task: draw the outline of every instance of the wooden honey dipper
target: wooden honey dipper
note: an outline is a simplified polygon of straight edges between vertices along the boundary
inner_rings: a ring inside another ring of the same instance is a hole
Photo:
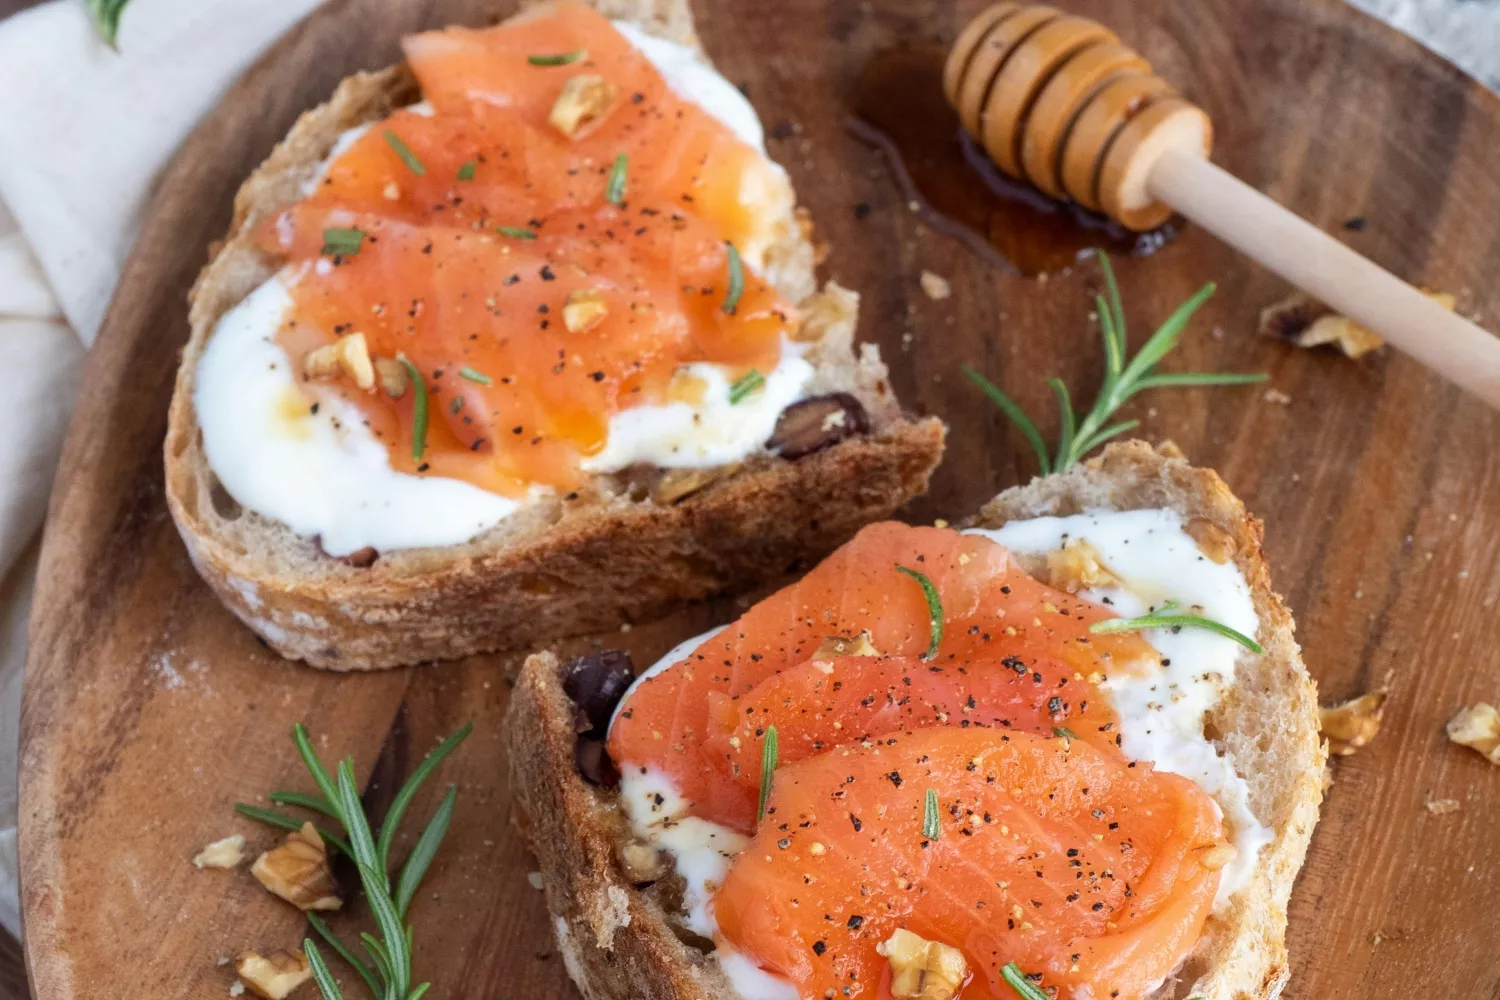
[[[1500,409],[1500,341],[1210,162],[1213,127],[1206,113],[1185,99],[1104,25],[1040,4],[1001,2],[988,7],[967,25],[954,44],[944,67],[944,90],[963,123],[1002,171],[1058,199],[1067,198],[1139,232],[1155,228],[1177,211],[1306,292],[1374,332],[1441,375]]]

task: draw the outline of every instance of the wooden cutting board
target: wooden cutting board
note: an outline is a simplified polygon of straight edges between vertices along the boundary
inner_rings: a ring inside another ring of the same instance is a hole
[[[239,831],[263,848],[275,835],[232,814],[231,804],[279,786],[307,787],[287,731],[300,719],[317,735],[325,758],[354,754],[376,809],[426,748],[470,719],[476,733],[439,774],[462,788],[455,823],[415,912],[418,975],[435,979],[434,997],[573,997],[509,817],[501,734],[511,659],[488,657],[367,676],[334,676],[278,660],[220,608],[191,567],[163,504],[160,449],[178,349],[187,336],[184,298],[210,243],[225,231],[234,189],[302,111],[322,101],[344,74],[393,62],[403,31],[507,15],[504,0],[333,0],[277,46],[197,129],[164,177],[87,370],[52,504],[34,615],[23,724],[21,845],[28,962],[38,998],[224,997],[234,975],[219,957],[298,944],[302,920],[242,872],[197,871],[188,861],[203,843]],[[1173,438],[1194,460],[1215,466],[1267,523],[1267,550],[1325,700],[1361,693],[1390,672],[1394,691],[1376,744],[1340,764],[1291,907],[1292,997],[1496,996],[1500,929],[1500,770],[1445,741],[1441,725],[1460,704],[1500,697],[1500,418],[1395,354],[1354,361],[1256,338],[1256,313],[1289,290],[1200,231],[1191,230],[1152,258],[1119,261],[1128,310],[1139,332],[1209,279],[1220,287],[1168,369],[1265,370],[1289,402],[1266,401],[1263,387],[1159,392],[1131,406],[1151,439]],[[884,160],[845,128],[845,101],[869,56],[906,39],[948,39],[984,0],[716,0],[699,4],[701,35],[728,78],[745,86],[831,249],[826,272],[865,294],[863,335],[880,343],[901,397],[951,425],[948,459],[910,517],[961,516],[1034,470],[1026,445],[957,373],[964,361],[986,370],[1035,414],[1052,412],[1043,376],[1059,375],[1089,398],[1102,366],[1088,314],[1099,271],[1090,263],[1044,283],[1007,276],[911,214]],[[1411,41],[1332,0],[1070,0],[1068,7],[1108,20],[1215,117],[1221,163],[1408,279],[1457,293],[1461,308],[1493,323],[1499,315],[1500,101]],[[691,608],[672,621],[607,638],[647,663],[677,639],[735,612],[727,603]],[[924,268],[949,278],[954,296],[934,302],[918,286]],[[1425,802],[1457,799],[1459,811],[1435,815]],[[335,922],[346,932],[367,917],[358,909]]]

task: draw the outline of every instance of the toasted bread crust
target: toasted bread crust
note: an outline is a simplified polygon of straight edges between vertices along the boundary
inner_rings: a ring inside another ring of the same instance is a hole
[[[924,489],[942,453],[944,430],[939,420],[911,421],[901,414],[874,349],[853,350],[857,297],[833,285],[816,292],[808,236],[791,225],[769,255],[768,275],[825,333],[809,355],[819,369],[809,391],[850,391],[868,410],[873,432],[794,462],[763,455],[721,475],[709,488],[671,505],[638,498],[623,477],[603,478],[576,497],[535,502],[467,544],[383,553],[373,566],[355,567],[324,555],[314,539],[298,536],[285,525],[238,508],[220,488],[203,451],[193,400],[197,364],[219,318],[275,273],[281,263],[256,249],[250,231],[299,197],[342,132],[418,99],[417,83],[404,65],[347,78],[327,103],[307,113],[238,191],[230,233],[202,272],[191,295],[192,334],[179,369],[164,448],[168,505],[197,569],[228,607],[281,654],[332,670],[365,670],[526,646],[658,615],[676,603],[746,586],[833,549],[866,522],[884,517]],[[604,14],[634,20],[649,31],[697,47],[685,0],[591,0]]]
[[[1267,1000],[1278,995],[1287,975],[1285,944],[1286,908],[1293,881],[1302,863],[1321,800],[1326,753],[1318,731],[1316,690],[1302,663],[1289,613],[1273,590],[1261,545],[1262,527],[1215,472],[1191,467],[1170,444],[1157,449],[1137,440],[1108,447],[1100,457],[1064,473],[1006,491],[985,506],[971,523],[992,529],[1010,520],[1099,509],[1173,508],[1189,518],[1205,518],[1226,532],[1235,544],[1235,560],[1252,589],[1265,655],[1242,654],[1233,691],[1206,721],[1251,787],[1251,807],[1277,838],[1259,854],[1251,884],[1233,897],[1226,911],[1211,918],[1197,947],[1160,993],[1164,996]],[[666,911],[627,881],[612,852],[622,821],[613,796],[583,782],[574,763],[574,707],[562,690],[558,657],[542,652],[527,659],[512,697],[507,734],[516,818],[536,853],[558,938],[574,980],[589,1000],[623,1000],[631,995],[663,1000],[733,1000],[735,993],[713,963],[675,938]]]

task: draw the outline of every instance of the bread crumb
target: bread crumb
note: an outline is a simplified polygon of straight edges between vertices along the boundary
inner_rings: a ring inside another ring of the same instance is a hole
[[[1462,803],[1455,799],[1443,798],[1445,799],[1428,799],[1425,803],[1426,810],[1435,815],[1444,815],[1459,811]]]
[[[1388,696],[1390,674],[1376,690],[1337,705],[1320,709],[1320,729],[1328,741],[1330,753],[1339,756],[1349,756],[1372,741],[1378,733],[1383,718],[1383,707]]]
[[[923,270],[920,276],[920,284],[923,291],[930,299],[937,301],[945,300],[951,296],[951,285],[945,278],[929,270]]]
[[[543,889],[543,878],[541,872],[537,871],[533,871],[527,873],[527,879],[532,888],[539,891]]]
[[[245,990],[245,984],[236,978],[231,984],[228,991],[228,995],[232,997],[238,997],[244,994]]]
[[[1500,765],[1500,711],[1488,703],[1479,703],[1471,707],[1463,708],[1450,719],[1445,728],[1449,739],[1453,742],[1474,749],[1493,764]]]
[[[1284,392],[1275,388],[1271,388],[1266,390],[1262,397],[1265,402],[1282,405],[1289,405],[1292,401],[1292,397]]]

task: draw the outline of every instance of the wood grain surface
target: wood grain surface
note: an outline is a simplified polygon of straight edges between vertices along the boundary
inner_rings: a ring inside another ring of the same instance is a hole
[[[188,861],[203,843],[239,831],[260,849],[277,838],[230,810],[276,786],[308,787],[287,732],[304,720],[327,757],[353,753],[375,810],[424,750],[469,719],[476,733],[439,774],[462,789],[454,825],[415,911],[417,972],[435,979],[434,996],[572,998],[539,896],[526,882],[529,860],[510,827],[500,734],[510,662],[490,656],[369,676],[333,676],[279,661],[219,607],[194,573],[163,505],[160,450],[177,351],[187,334],[184,298],[209,242],[223,234],[234,189],[303,110],[323,100],[344,74],[394,61],[401,32],[451,21],[479,23],[509,12],[482,0],[334,0],[260,62],[188,142],[163,180],[86,373],[52,505],[32,632],[23,724],[21,846],[28,963],[38,998],[223,997],[234,976],[220,957],[300,943],[302,919],[243,872],[197,871]],[[1256,314],[1289,289],[1192,229],[1154,257],[1118,262],[1136,336],[1207,280],[1220,288],[1167,369],[1264,370],[1290,403],[1267,402],[1263,388],[1163,391],[1131,406],[1151,439],[1173,438],[1197,462],[1214,465],[1267,523],[1267,552],[1326,700],[1360,693],[1390,673],[1394,692],[1376,744],[1340,763],[1291,911],[1292,997],[1327,998],[1496,995],[1500,989],[1499,770],[1444,741],[1441,725],[1460,704],[1500,697],[1500,418],[1396,354],[1354,361],[1257,339]],[[951,424],[949,458],[911,517],[960,516],[1034,471],[1026,444],[957,374],[972,361],[1038,415],[1052,410],[1043,376],[1060,375],[1088,398],[1102,368],[1088,303],[1100,280],[1092,264],[1043,283],[1005,276],[910,213],[883,160],[846,130],[843,107],[867,57],[905,39],[948,39],[984,0],[714,0],[698,12],[704,43],[731,81],[745,85],[832,251],[826,271],[864,294],[864,337],[879,341],[902,397]],[[1068,7],[1106,19],[1216,119],[1219,162],[1407,279],[1457,293],[1461,308],[1492,323],[1500,312],[1493,262],[1500,257],[1500,102],[1410,40],[1330,0],[1069,0]],[[648,659],[734,607],[708,605],[607,640]],[[954,296],[934,302],[917,285],[923,268],[948,277]],[[335,922],[346,933],[368,918],[358,906]],[[1437,816],[1425,802],[1458,799],[1460,811]],[[435,786],[416,806],[424,816],[442,790]]]

